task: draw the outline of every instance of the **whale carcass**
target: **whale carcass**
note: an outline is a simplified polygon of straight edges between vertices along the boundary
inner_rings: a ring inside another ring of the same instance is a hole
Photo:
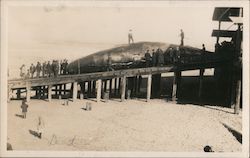
[[[152,53],[152,49],[156,50],[159,48],[163,50],[163,52],[167,52],[166,51],[171,48],[175,49],[180,47],[177,45],[158,42],[140,42],[136,43],[123,45],[113,48],[106,50],[100,51],[96,53],[83,57],[72,62],[68,65],[68,70],[70,74],[85,73],[108,71],[110,64],[111,64],[112,69],[117,70],[123,69],[138,68],[143,67],[145,66],[145,62],[144,57],[147,50],[149,50],[151,54]],[[195,55],[200,54],[202,50],[200,49],[195,48],[191,47],[182,47],[181,49],[185,49],[185,53]]]

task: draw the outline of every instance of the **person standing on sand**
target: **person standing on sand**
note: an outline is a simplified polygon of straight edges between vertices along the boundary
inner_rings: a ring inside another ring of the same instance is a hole
[[[39,138],[41,139],[42,138],[42,134],[44,130],[45,125],[44,121],[41,116],[38,116],[37,125],[37,133]]]
[[[28,105],[26,103],[26,99],[24,99],[23,98],[21,107],[23,116],[24,120],[26,118],[27,108],[28,110]]]

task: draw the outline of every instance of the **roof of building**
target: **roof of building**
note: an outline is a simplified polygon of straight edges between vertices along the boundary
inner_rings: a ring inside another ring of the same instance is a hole
[[[230,16],[239,17],[240,15],[240,9],[241,9],[243,8],[235,7],[230,8],[228,7],[216,7],[214,10],[213,16],[212,20],[217,21],[226,21],[231,22],[231,19],[229,18]]]

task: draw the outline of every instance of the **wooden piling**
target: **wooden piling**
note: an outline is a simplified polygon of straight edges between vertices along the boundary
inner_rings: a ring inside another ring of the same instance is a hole
[[[234,114],[239,114],[240,105],[241,91],[241,80],[239,80],[237,81],[236,90],[236,100],[234,108]]]
[[[121,101],[123,102],[125,100],[126,86],[126,76],[125,76],[121,78]]]
[[[203,85],[204,73],[204,69],[200,69],[199,80],[199,93],[198,91],[199,102],[200,106],[202,103],[202,93]]]
[[[29,102],[31,97],[31,88],[29,83],[26,83],[26,101]]]
[[[16,92],[17,98],[17,99],[21,99],[21,89],[17,89],[17,94]]]
[[[59,95],[62,95],[62,84],[60,84],[59,87]]]
[[[96,92],[96,81],[92,81],[92,93],[95,94]]]
[[[111,96],[112,92],[112,79],[110,79],[109,82],[109,93]]]
[[[48,85],[48,101],[50,102],[52,98],[52,85]]]
[[[107,92],[107,80],[104,80],[104,92]]]
[[[114,93],[116,96],[117,92],[117,78],[115,78],[114,83]]]
[[[55,85],[55,95],[57,98],[58,94],[58,85]]]
[[[100,102],[101,98],[101,94],[102,84],[102,80],[100,79],[98,79],[96,83],[97,84],[96,88],[97,87],[96,93],[97,92],[96,96],[97,102]]]
[[[76,86],[78,86],[77,82],[73,82],[72,85],[73,83],[73,97],[72,98],[74,102],[77,98],[78,87]]]
[[[65,85],[64,83],[63,88],[64,93],[62,94],[66,95],[66,83]]]
[[[119,78],[118,81],[118,94],[120,92],[121,88],[121,78]]]
[[[173,82],[172,95],[172,101],[176,102],[177,101],[178,93],[179,93],[178,90],[180,87],[181,72],[182,71],[175,71],[174,74]]]
[[[147,84],[147,102],[150,100],[151,96],[151,89],[152,79],[152,75],[150,75],[152,74],[148,75]]]
[[[87,96],[90,97],[91,93],[91,81],[88,81],[88,89]]]

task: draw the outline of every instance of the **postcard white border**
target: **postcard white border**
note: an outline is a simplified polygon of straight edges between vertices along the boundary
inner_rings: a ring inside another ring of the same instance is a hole
[[[249,157],[249,1],[202,1],[204,2],[196,1],[94,1],[72,0],[10,0],[2,0],[1,3],[1,63],[1,81],[0,85],[1,89],[0,93],[1,97],[1,125],[0,123],[1,131],[1,150],[0,157],[38,157],[36,156],[43,157]],[[239,7],[244,7],[243,50],[243,97],[243,111],[242,115],[243,119],[243,137],[242,152],[238,153],[216,153],[174,152],[103,152],[99,152],[61,151],[6,151],[7,133],[7,65],[8,39],[7,35],[8,29],[8,7],[13,6],[39,6],[43,5],[56,6],[60,5],[75,6],[84,6],[89,7],[93,6],[102,7],[108,7],[112,6],[119,7],[166,7],[170,4],[177,7],[184,6],[192,6],[199,7],[201,4],[206,5],[215,4],[216,6]]]

